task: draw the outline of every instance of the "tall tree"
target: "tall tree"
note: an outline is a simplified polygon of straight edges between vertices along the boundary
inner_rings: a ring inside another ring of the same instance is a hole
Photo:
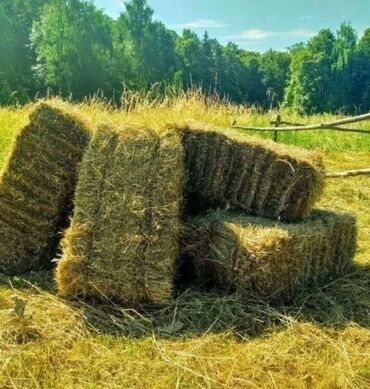
[[[352,100],[351,92],[352,78],[354,62],[354,53],[357,41],[357,35],[351,25],[343,23],[337,32],[333,52],[334,59],[333,70],[333,76],[334,88],[335,90],[332,97],[332,104],[336,111],[352,112],[354,107]]]
[[[335,109],[333,102],[334,82],[333,74],[335,35],[329,30],[321,30],[318,34],[309,40],[307,46],[297,48],[292,52],[291,77],[286,92],[285,103],[290,106],[306,113],[314,113],[318,112],[331,111]]]
[[[353,104],[355,109],[362,112],[370,112],[370,27],[364,33],[359,41],[354,53],[354,56],[352,72],[352,83],[350,93],[351,97],[351,101]]]
[[[78,99],[101,90],[110,91],[110,61],[112,49],[110,19],[95,7],[92,3],[78,0],[53,0],[44,7],[40,20],[34,23],[31,39],[32,46],[37,54],[38,61],[34,68],[37,75],[44,85],[65,96],[71,94]]]
[[[267,105],[277,107],[283,100],[285,91],[290,75],[290,69],[291,57],[289,53],[270,50],[261,56],[261,64],[262,82],[266,90]]]
[[[0,103],[5,104],[20,102],[21,103],[25,102],[36,94],[37,90],[37,85],[32,73],[31,68],[36,56],[30,47],[29,37],[33,21],[38,17],[44,4],[48,0],[36,0],[31,2],[30,0],[2,0],[0,3],[0,54],[0,94]]]
[[[262,81],[262,73],[260,65],[261,57],[259,53],[243,51],[241,54],[241,58],[245,67],[245,71],[244,80],[247,86],[244,97],[248,103],[253,105],[264,106],[266,101],[266,89]]]
[[[126,12],[121,14],[115,26],[116,32],[115,36],[116,40],[114,46],[120,51],[125,53],[127,61],[131,62],[127,66],[130,70],[131,85],[137,89],[146,88],[150,88],[152,84],[162,81],[172,82],[176,71],[177,64],[175,50],[176,34],[166,29],[163,24],[152,20],[153,10],[147,5],[146,0],[130,0],[126,5]]]
[[[179,64],[182,78],[183,88],[188,89],[194,87],[202,87],[203,75],[204,70],[202,64],[203,64],[202,57],[203,54],[202,49],[202,44],[197,34],[187,29],[185,29],[180,37],[176,41],[176,45],[175,47],[176,53],[179,59]]]
[[[200,87],[206,93],[216,93],[235,102],[266,107],[278,107],[283,100],[286,105],[307,113],[330,111],[352,112],[370,110],[370,28],[358,42],[356,33],[349,23],[342,24],[335,35],[329,30],[323,30],[307,42],[294,45],[289,52],[279,52],[271,50],[263,54],[246,51],[231,43],[224,46],[206,32],[202,38],[190,30],[184,30],[181,37],[153,18],[153,11],[148,5],[146,0],[129,0],[126,4],[126,9],[116,21],[95,8],[91,0],[0,0],[0,104],[25,102],[50,88],[56,93],[80,99],[102,90],[107,96],[120,96],[123,89],[148,90],[155,84],[161,85],[160,92],[165,92],[168,87],[185,88]]]
[[[203,82],[202,81],[203,89],[206,93],[211,93],[215,92],[216,76],[212,48],[214,44],[214,40],[210,39],[207,30],[204,34],[202,41],[202,55],[201,55],[203,74],[202,76]]]
[[[3,7],[0,4],[0,53],[6,53],[6,55],[0,55],[0,104],[9,104],[27,101],[28,96],[26,74],[24,74],[24,68],[28,70],[27,67],[29,65],[27,56],[24,55],[23,43],[19,36],[14,29],[10,20],[5,14]]]
[[[231,100],[240,103],[244,102],[251,98],[251,87],[248,69],[243,60],[242,55],[243,51],[234,44],[229,42],[223,49],[219,44],[219,51],[223,56],[215,55],[218,75],[218,87],[221,95],[225,96]]]

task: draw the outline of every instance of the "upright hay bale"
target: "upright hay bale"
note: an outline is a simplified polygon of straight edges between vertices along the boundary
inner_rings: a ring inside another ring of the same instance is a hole
[[[295,147],[282,145],[270,141],[244,135],[234,130],[226,130],[222,131],[197,125],[180,129],[186,154],[186,168],[188,175],[185,195],[187,212],[194,214],[212,207],[233,208],[248,214],[293,222],[308,216],[313,205],[321,193],[324,180],[324,171],[323,164],[320,154]]]
[[[183,154],[180,136],[175,133],[138,130],[116,131],[105,126],[100,128],[88,149],[82,162],[75,200],[75,211],[71,226],[67,232],[63,242],[64,254],[57,267],[56,279],[61,297],[92,297],[126,303],[138,303],[145,302],[164,303],[171,297],[173,282],[175,261],[178,255],[178,237],[182,191]]]
[[[182,242],[182,256],[192,259],[194,269],[200,279],[227,288],[246,290],[261,296],[288,295],[301,285],[313,283],[342,274],[350,268],[356,245],[356,221],[351,215],[334,213],[326,211],[314,211],[311,218],[305,222],[294,224],[282,224],[266,219],[236,215],[226,212],[215,211],[192,220],[185,230]]]
[[[90,135],[84,125],[73,117],[44,103],[40,103],[31,115],[28,125],[20,131],[16,138],[8,160],[1,174],[0,181],[0,271],[12,274],[22,272],[45,265],[55,253],[61,228],[66,224],[71,207],[72,198],[77,178],[77,168]]]

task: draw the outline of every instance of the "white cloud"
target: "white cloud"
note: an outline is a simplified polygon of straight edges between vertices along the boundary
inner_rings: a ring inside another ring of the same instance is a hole
[[[195,29],[206,28],[206,29],[227,27],[226,26],[226,25],[218,21],[209,19],[200,19],[198,20],[181,24],[177,24],[174,26],[180,28]]]
[[[235,39],[240,40],[262,40],[270,38],[283,38],[287,37],[306,38],[312,37],[316,33],[312,31],[305,29],[298,29],[287,31],[272,31],[256,29],[251,29],[241,32],[240,34],[228,36],[225,38],[235,40]]]
[[[256,40],[260,40],[269,38],[276,35],[275,34],[274,32],[256,29],[251,29],[249,30],[244,31],[238,35],[230,36],[230,38],[237,39]]]

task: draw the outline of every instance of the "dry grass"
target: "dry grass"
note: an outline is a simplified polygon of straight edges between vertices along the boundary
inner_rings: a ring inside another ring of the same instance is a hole
[[[204,216],[191,219],[183,235],[182,254],[185,262],[189,261],[198,277],[200,283],[215,284],[225,290],[241,290],[253,295],[278,298],[285,297],[293,294],[304,285],[313,285],[343,276],[352,269],[352,261],[356,246],[356,221],[351,215],[315,210],[307,221],[294,224],[278,223],[268,219],[244,216],[228,212],[212,211]]]
[[[269,303],[243,297],[237,294],[222,294],[186,290],[164,307],[144,306],[137,310],[108,306],[95,306],[80,302],[68,303],[55,297],[52,274],[43,272],[30,274],[22,278],[0,277],[0,388],[120,388],[124,387],[153,388],[368,388],[370,383],[370,301],[369,297],[370,283],[370,215],[368,211],[370,196],[370,185],[367,177],[357,177],[345,180],[328,180],[319,207],[354,213],[358,222],[358,247],[355,259],[356,270],[347,276],[319,287],[305,289],[293,296],[293,301]],[[235,118],[239,124],[267,125],[275,113],[264,115],[249,109],[211,102],[197,96],[187,96],[171,101],[165,101],[157,105],[147,101],[129,102],[125,110],[113,111],[109,107],[93,102],[75,107],[93,120],[109,116],[119,123],[151,128],[192,119],[221,127],[229,126]],[[370,140],[367,136],[320,132],[307,134],[288,134],[281,137],[282,142],[322,150],[328,171],[370,166]],[[0,109],[0,145],[9,145],[13,130],[25,120],[25,115],[32,107],[20,109]],[[283,119],[295,122],[318,122],[330,117],[297,117],[283,112]],[[365,128],[369,123],[362,123],[360,127]],[[0,155],[7,154],[4,148]]]
[[[75,201],[74,217],[63,241],[63,256],[58,264],[57,281],[61,296],[93,296],[101,299],[135,303],[150,302],[162,303],[168,301],[172,296],[175,262],[178,255],[178,237],[183,180],[183,153],[180,136],[173,132],[159,132],[148,130],[123,129],[119,131],[105,125],[99,129],[87,151],[81,165]]]
[[[71,208],[77,173],[77,166],[80,161],[89,136],[86,128],[83,123],[63,111],[41,103],[32,114],[28,124],[20,130],[16,137],[10,154],[0,177],[0,270],[10,273],[17,273],[36,268],[46,264],[55,253],[60,231],[67,222],[66,216]]]
[[[323,176],[324,170],[320,153],[305,150],[301,148],[287,146],[258,138],[244,135],[234,130],[219,130],[209,127],[194,124],[182,130],[183,141],[186,152],[186,166],[188,174],[188,179],[185,198],[187,202],[186,206],[190,212],[197,212],[207,210],[210,206],[214,207],[233,208],[249,214],[292,222],[308,216],[314,203],[321,194],[323,186]]]

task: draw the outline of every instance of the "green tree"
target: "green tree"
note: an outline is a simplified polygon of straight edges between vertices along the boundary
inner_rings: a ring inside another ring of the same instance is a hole
[[[306,113],[333,111],[352,112],[370,110],[370,29],[366,31],[359,41],[355,31],[349,23],[343,23],[335,35],[329,30],[322,30],[305,44],[301,43],[292,46],[289,52],[279,52],[271,50],[263,54],[243,50],[233,43],[223,46],[206,32],[202,38],[190,30],[184,30],[181,36],[168,29],[160,22],[153,20],[153,11],[148,5],[146,0],[131,0],[126,3],[126,9],[116,21],[95,8],[91,0],[0,0],[0,104],[23,103],[50,88],[56,93],[80,99],[100,91],[110,97],[120,96],[124,89],[148,90],[155,84],[161,86],[157,90],[163,93],[168,89],[189,89],[198,86],[205,93],[216,93],[235,102],[266,107],[277,107],[282,103]]]
[[[243,62],[245,69],[244,81],[246,84],[247,88],[244,93],[245,93],[245,101],[251,104],[260,106],[264,106],[266,102],[267,96],[267,92],[262,80],[263,75],[262,74],[260,63],[261,59],[261,55],[259,53],[244,51],[241,54],[241,58]]]
[[[210,39],[207,30],[204,34],[202,41],[202,50],[201,59],[202,63],[201,65],[203,70],[202,77],[202,84],[203,90],[207,93],[214,93],[216,84],[216,72],[213,55],[213,48],[215,41]]]
[[[202,58],[202,44],[197,34],[187,29],[182,31],[182,36],[178,37],[176,41],[175,51],[179,59],[179,65],[181,73],[183,88],[188,89],[194,87],[200,87],[202,84],[204,70],[202,66],[203,63]]]
[[[2,0],[0,4],[0,104],[24,103],[35,95],[38,87],[32,73],[31,69],[35,56],[29,44],[29,36],[33,20],[37,18],[46,0],[36,0],[31,2],[30,0]]]
[[[248,69],[245,64],[242,57],[243,51],[234,44],[230,43],[224,48],[219,47],[219,50],[222,55],[216,62],[219,74],[218,79],[219,88],[221,94],[238,103],[249,102],[253,104],[251,97],[251,85],[248,76],[249,76]]]
[[[146,0],[130,0],[126,5],[126,12],[122,13],[115,25],[115,37],[114,46],[118,53],[114,56],[118,58],[121,52],[129,63],[124,65],[124,70],[130,77],[129,86],[136,89],[148,89],[155,83],[163,81],[169,82],[173,82],[177,67],[177,63],[175,51],[176,38],[176,34],[169,30],[161,23],[152,20],[153,10],[147,5]]]
[[[350,92],[351,100],[355,110],[362,112],[370,112],[370,27],[364,33],[360,40],[359,40],[353,55],[353,62],[351,78],[352,80],[351,88]]]
[[[46,87],[52,88],[54,92],[60,93],[64,96],[71,94],[75,98],[80,99],[85,96],[93,94],[98,91],[110,91],[110,73],[111,67],[110,62],[112,49],[111,38],[111,20],[100,11],[98,11],[92,3],[78,0],[54,0],[44,7],[40,20],[34,23],[31,38],[32,46],[37,54],[37,63],[34,67],[36,74]]]
[[[285,104],[306,113],[314,113],[334,110],[333,100],[334,90],[334,78],[333,74],[335,37],[330,30],[321,30],[317,35],[310,39],[306,46],[296,48],[292,53],[291,76],[286,92],[285,99]]]
[[[266,90],[267,103],[271,106],[276,107],[283,101],[285,89],[286,89],[290,75],[290,69],[291,57],[289,53],[270,50],[261,56],[261,65],[260,65],[262,76],[262,82]]]
[[[352,112],[354,108],[351,93],[352,78],[354,62],[354,53],[357,41],[357,36],[355,31],[349,24],[343,23],[337,32],[333,53],[334,58],[333,71],[333,81],[335,90],[332,96],[332,104],[336,111]]]
[[[24,54],[23,43],[19,36],[14,29],[10,20],[5,14],[4,8],[0,4],[0,53],[4,53],[0,57],[0,104],[10,104],[27,101],[28,97],[27,82],[26,75],[23,68],[27,68],[28,62],[28,58]]]

